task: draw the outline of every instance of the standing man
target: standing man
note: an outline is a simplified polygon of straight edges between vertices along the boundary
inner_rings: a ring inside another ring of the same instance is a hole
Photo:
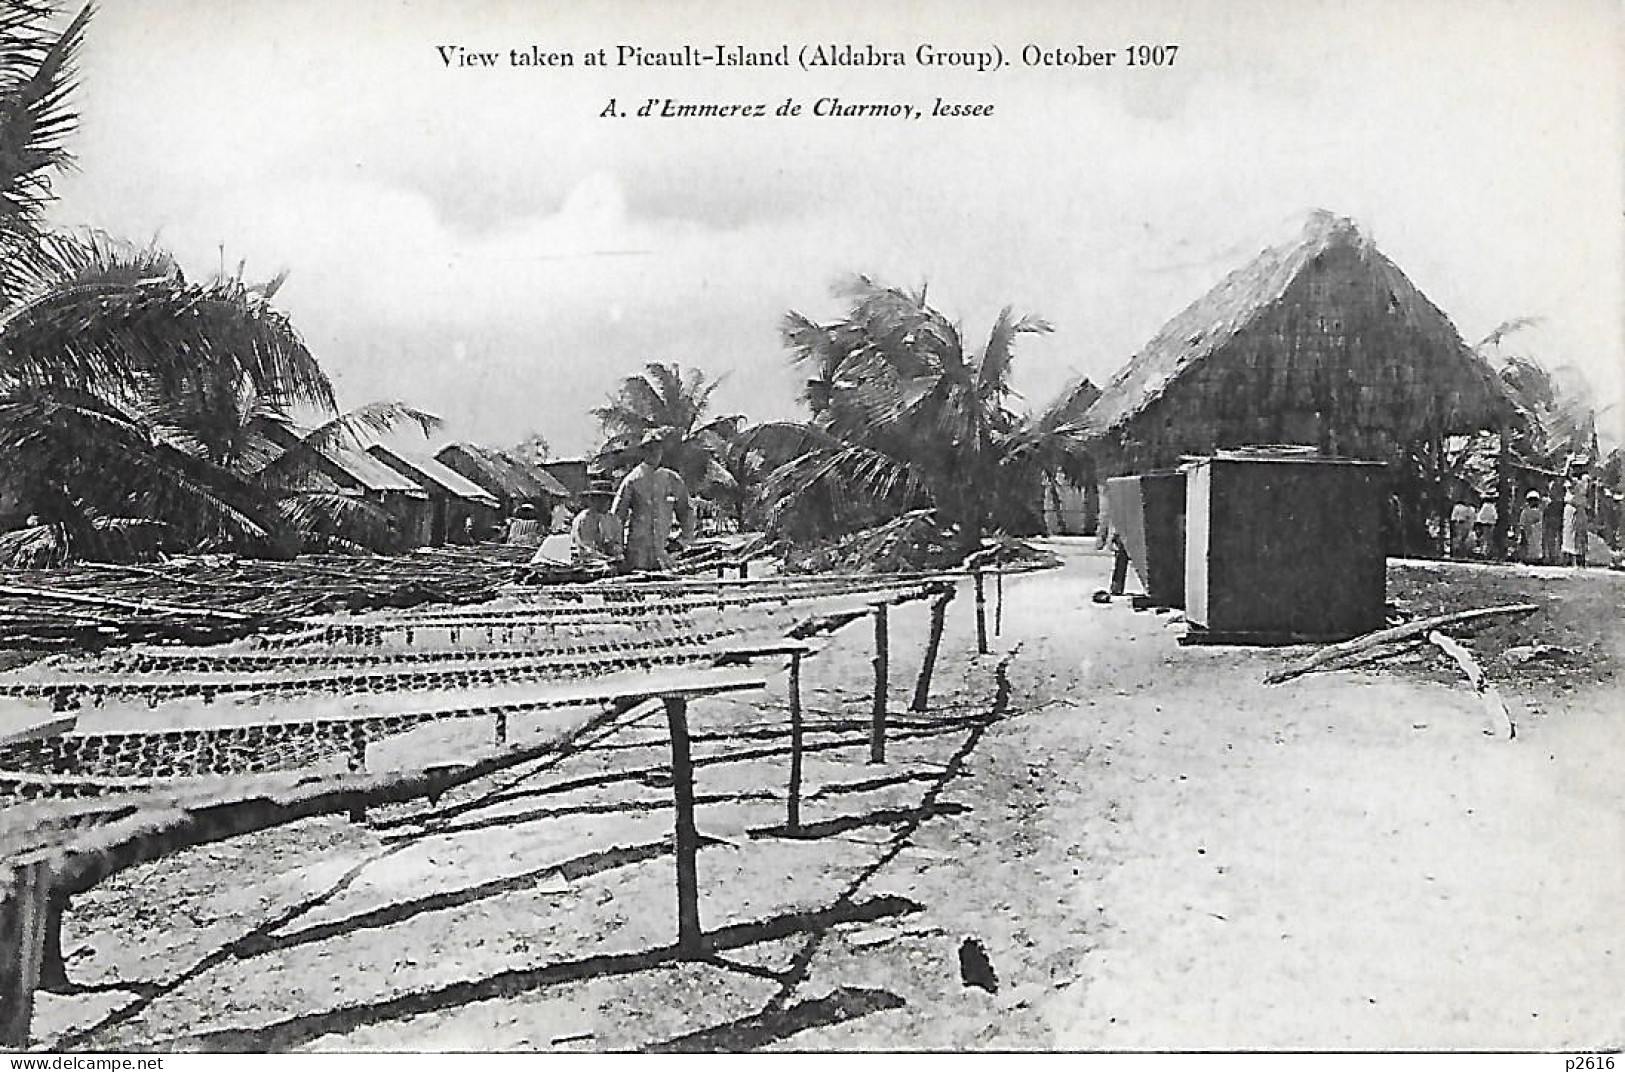
[[[1477,556],[1481,558],[1492,558],[1496,526],[1499,522],[1499,513],[1494,494],[1486,494],[1481,497],[1481,504],[1474,523],[1474,532]]]
[[[679,474],[664,466],[664,439],[659,433],[650,431],[642,438],[639,461],[621,481],[610,511],[620,523],[624,544],[626,570],[633,572],[662,570],[671,562],[665,545],[671,540],[674,518],[680,525],[679,542],[685,545],[693,539],[694,518],[688,490]]]

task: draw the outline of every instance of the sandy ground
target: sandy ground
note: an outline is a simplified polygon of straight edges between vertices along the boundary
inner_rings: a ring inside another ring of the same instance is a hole
[[[1156,1049],[1616,1048],[1625,1043],[1625,740],[1616,686],[1502,686],[1520,727],[1514,742],[1485,737],[1479,701],[1461,685],[1380,666],[1261,684],[1293,652],[1177,646],[1177,622],[1088,598],[1109,573],[1109,559],[1068,541],[1063,570],[1007,580],[1004,628],[991,656],[974,656],[968,592],[954,605],[932,712],[905,713],[924,632],[923,606],[893,613],[892,731],[885,766],[867,764],[868,629],[853,626],[806,668],[811,740],[802,838],[782,837],[785,760],[783,690],[696,704],[702,915],[715,955],[695,964],[677,959],[662,721],[646,716],[567,760],[532,764],[427,807],[376,812],[365,825],[315,821],[183,854],[121,875],[76,900],[64,934],[75,995],[41,995],[33,1030],[40,1044],[65,1048],[619,1050],[671,1045],[733,1049],[985,1048]],[[985,945],[1000,980],[996,995],[961,985],[957,949],[971,935]],[[1009,701],[999,703],[999,665],[1008,666]]]

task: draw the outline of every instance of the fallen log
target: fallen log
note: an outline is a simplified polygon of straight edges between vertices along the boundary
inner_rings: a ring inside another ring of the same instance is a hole
[[[1380,630],[1343,642],[1322,648],[1304,660],[1266,675],[1265,684],[1277,684],[1312,671],[1325,665],[1384,644],[1396,642],[1435,631],[1447,626],[1491,616],[1533,613],[1541,608],[1536,604],[1524,603],[1497,607],[1483,608],[1435,616]]]

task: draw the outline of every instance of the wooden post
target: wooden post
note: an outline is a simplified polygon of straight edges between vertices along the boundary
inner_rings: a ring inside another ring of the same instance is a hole
[[[1449,517],[1451,506],[1444,483],[1445,457],[1444,435],[1439,426],[1437,414],[1430,411],[1431,430],[1429,442],[1432,463],[1431,467],[1432,485],[1430,489],[1430,513],[1442,538],[1434,547],[1434,554],[1443,557],[1450,557],[1454,550],[1451,546]]]
[[[1522,507],[1521,499],[1516,497],[1512,459],[1512,438],[1510,424],[1504,417],[1498,429],[1499,447],[1497,461],[1498,521],[1493,536],[1494,557],[1496,561],[1506,561],[1512,534],[1517,524],[1518,514]]]
[[[50,870],[44,862],[13,867],[0,873],[0,1046],[8,1050],[24,1050],[29,1044],[35,992],[39,979],[44,950]]]
[[[54,993],[66,992],[69,988],[62,948],[61,930],[68,899],[65,894],[51,893],[45,899],[44,929],[37,988]]]
[[[495,742],[498,746],[505,745],[508,739],[508,718],[506,710],[499,710],[495,716],[495,724],[494,728]]]
[[[925,712],[928,706],[930,685],[944,629],[946,606],[955,593],[950,589],[933,599],[931,607],[931,618],[925,653],[910,709],[916,712]]]
[[[978,567],[974,572],[975,612],[977,647],[979,654],[987,654],[989,649],[987,644],[984,579],[982,569]]]
[[[1003,582],[1002,564],[995,562],[995,603],[994,636],[1002,636]]]
[[[1109,592],[1113,596],[1120,596],[1124,594],[1129,564],[1129,556],[1121,541],[1114,539],[1114,563]]]
[[[875,678],[871,730],[870,763],[881,763],[885,762],[885,728],[889,667],[888,609],[884,603],[874,606],[874,633],[875,641],[874,674]]]
[[[742,559],[738,562],[739,578],[742,580],[748,579],[749,573],[749,563],[747,559]]]
[[[684,957],[699,957],[703,952],[703,938],[699,917],[696,857],[698,845],[698,835],[695,823],[693,771],[687,716],[687,698],[669,695],[663,699],[668,721],[671,751],[671,771],[675,814],[674,831],[678,916],[678,949]]]
[[[803,770],[803,742],[804,732],[800,681],[802,656],[800,652],[791,652],[788,683],[791,746],[789,782],[786,819],[786,830],[794,834],[800,830],[800,801]]]

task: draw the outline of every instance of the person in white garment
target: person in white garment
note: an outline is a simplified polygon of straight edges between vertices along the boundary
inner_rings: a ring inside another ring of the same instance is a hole
[[[674,522],[678,525],[678,545],[687,545],[694,536],[694,515],[688,490],[680,475],[662,464],[665,453],[664,439],[658,432],[650,432],[641,440],[639,461],[622,480],[610,510],[620,524],[625,551],[625,568],[632,572],[658,571],[667,568],[671,561],[667,546],[672,539]]]
[[[608,511],[614,493],[608,482],[595,481],[583,497],[583,507],[572,520],[569,530],[571,543],[570,553],[572,565],[579,566],[619,565],[622,553],[621,527],[615,516]]]

